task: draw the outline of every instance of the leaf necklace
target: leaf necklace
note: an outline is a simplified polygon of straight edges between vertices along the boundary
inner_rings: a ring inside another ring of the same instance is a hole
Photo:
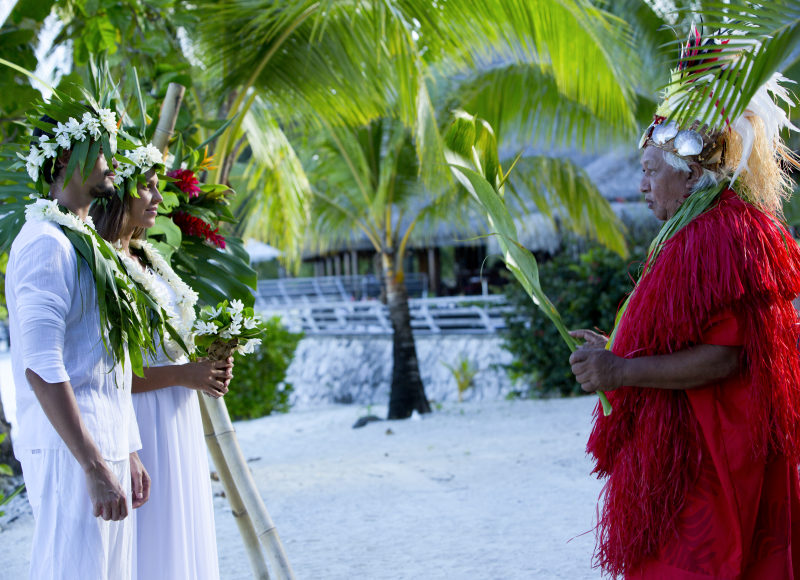
[[[88,266],[96,285],[98,310],[100,315],[101,335],[105,348],[117,363],[124,365],[128,356],[131,363],[132,371],[139,376],[143,376],[144,354],[155,356],[158,351],[157,336],[179,336],[167,321],[167,314],[157,305],[152,296],[134,282],[110,245],[96,233],[89,217],[85,223],[66,208],[52,200],[40,198],[25,208],[26,221],[50,222],[58,224],[75,249],[78,258],[77,267],[80,275],[81,258]]]

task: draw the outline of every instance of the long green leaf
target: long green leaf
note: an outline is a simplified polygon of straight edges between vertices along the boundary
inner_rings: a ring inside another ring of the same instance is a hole
[[[567,345],[573,352],[577,349],[577,345],[564,325],[558,312],[541,288],[536,260],[532,253],[519,244],[513,219],[492,186],[479,174],[469,169],[458,166],[451,166],[454,171],[459,173],[465,177],[469,185],[468,189],[478,200],[487,213],[490,225],[499,235],[498,239],[504,255],[503,257],[507,267],[515,276],[535,303],[552,321]],[[611,414],[611,406],[603,393],[599,392],[605,415]]]

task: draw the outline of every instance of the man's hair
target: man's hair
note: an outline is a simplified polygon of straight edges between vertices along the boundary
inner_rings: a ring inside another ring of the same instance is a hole
[[[703,167],[703,173],[696,184],[692,189],[691,193],[715,187],[719,182],[719,176],[714,172]],[[691,170],[687,161],[684,159],[668,151],[662,150],[664,161],[678,172],[690,174]]]

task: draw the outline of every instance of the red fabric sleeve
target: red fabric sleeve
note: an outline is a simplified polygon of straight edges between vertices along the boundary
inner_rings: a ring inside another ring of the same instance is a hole
[[[737,316],[732,312],[727,310],[714,315],[708,322],[703,329],[700,343],[724,346],[744,346],[744,337],[741,324]]]

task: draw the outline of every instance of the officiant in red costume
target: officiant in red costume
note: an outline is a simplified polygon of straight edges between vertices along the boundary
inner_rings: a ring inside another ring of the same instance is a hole
[[[665,99],[642,138],[642,191],[652,212],[666,224],[652,246],[635,289],[622,308],[610,340],[585,329],[570,334],[587,341],[570,359],[575,375],[585,391],[605,390],[614,410],[606,417],[598,405],[587,449],[595,461],[595,474],[606,479],[597,526],[596,564],[613,577],[654,580],[764,579],[781,580],[800,578],[800,488],[797,483],[800,454],[800,329],[792,301],[800,292],[800,250],[781,223],[782,203],[792,189],[783,164],[792,159],[777,135],[785,126],[796,130],[773,98],[791,102],[778,73],[763,85],[737,119],[726,118],[724,112],[702,124],[680,117],[682,100],[704,81],[686,73],[685,55],[716,69],[734,61],[733,52],[712,37],[704,39],[694,27]],[[707,98],[708,107],[730,112],[731,107]]]

